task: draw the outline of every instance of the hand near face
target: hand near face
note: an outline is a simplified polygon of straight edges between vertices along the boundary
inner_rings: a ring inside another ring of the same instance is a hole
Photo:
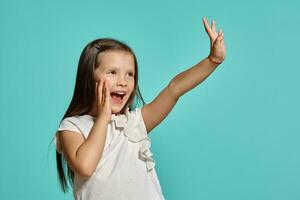
[[[96,93],[97,103],[97,118],[100,117],[107,121],[108,123],[111,119],[111,115],[112,115],[111,109],[110,94],[108,82],[104,79],[100,79],[100,80],[96,82],[95,93]]]

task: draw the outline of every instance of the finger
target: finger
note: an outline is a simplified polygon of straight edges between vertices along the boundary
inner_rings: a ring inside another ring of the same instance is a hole
[[[210,27],[206,18],[204,17],[203,16],[203,21],[205,28],[206,31],[209,35],[211,39],[213,36],[213,32]]]
[[[222,41],[224,41],[224,35],[222,33],[221,40]]]
[[[107,83],[106,88],[106,92],[105,101],[109,106],[110,100],[110,93],[109,88]]]
[[[102,92],[102,96],[101,101],[103,105],[105,102],[105,97],[106,93],[105,89],[106,85],[106,81],[104,79],[103,83]]]
[[[103,81],[101,78],[98,88],[98,103],[101,104],[103,94],[102,96],[102,93]]]
[[[220,38],[221,36],[221,41],[225,40],[224,39],[224,33],[223,32],[219,35],[221,35]]]
[[[97,92],[98,84],[98,80],[95,84],[95,96],[97,99]]]
[[[216,34],[217,34],[216,29],[216,25],[215,20],[212,20],[212,31]]]
[[[221,37],[222,38],[223,37],[223,33],[222,29],[220,29],[217,35],[217,36],[216,40],[217,39]]]
[[[222,33],[222,29],[220,29],[218,33],[218,35],[221,35]]]
[[[111,88],[110,87],[110,82],[108,81],[106,81],[107,89]]]
[[[216,44],[219,45],[221,44],[222,35],[220,33],[216,39]]]

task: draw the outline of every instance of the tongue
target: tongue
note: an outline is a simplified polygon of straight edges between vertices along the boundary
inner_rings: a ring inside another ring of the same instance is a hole
[[[122,98],[118,95],[112,94],[112,96],[111,94],[112,98],[118,102],[121,102],[122,100]]]

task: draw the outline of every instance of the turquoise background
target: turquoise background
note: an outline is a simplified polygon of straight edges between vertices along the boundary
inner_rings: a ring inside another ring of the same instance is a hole
[[[205,15],[209,21],[216,19],[217,29],[223,28],[227,53],[226,60],[201,84],[181,97],[174,109],[169,115],[150,135],[157,171],[166,200],[218,200],[222,199],[235,200],[300,200],[299,113],[300,115],[299,74],[300,16],[297,12],[300,6],[299,1],[206,1],[81,1],[15,1],[1,0],[0,5],[0,65],[1,147],[1,169],[0,189],[1,199],[26,200],[39,199],[50,200],[57,199],[64,200],[72,198],[72,192],[65,194],[60,191],[56,171],[54,143],[48,147],[57,126],[71,99],[74,87],[77,64],[83,47],[92,40],[99,37],[113,37],[126,42],[133,48],[138,58],[140,74],[140,85],[143,96],[149,104],[175,75],[189,68],[207,56],[209,52],[209,39],[204,29],[201,19]]]

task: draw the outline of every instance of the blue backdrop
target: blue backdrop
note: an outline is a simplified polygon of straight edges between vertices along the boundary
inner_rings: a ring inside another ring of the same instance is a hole
[[[300,28],[299,1],[236,1],[232,0],[198,1],[187,0],[183,1],[81,1],[17,1],[1,0],[0,5],[0,78],[1,160],[0,168],[1,172],[0,187],[1,199],[26,200],[38,199],[51,200],[55,199],[66,200],[72,198],[72,193],[64,194],[60,191],[56,172],[54,143],[48,147],[60,120],[70,102],[74,87],[77,65],[81,51],[88,42],[99,37],[113,37],[126,42],[133,48],[138,58],[140,77],[140,86],[143,96],[149,104],[175,75],[192,66],[209,54],[209,39],[204,29],[201,17],[206,16],[209,21],[215,18],[217,29],[223,28],[227,53],[226,60],[201,84],[194,89],[182,96],[170,115],[150,134],[156,167],[166,200],[220,200],[267,200],[296,200],[300,199],[299,116],[300,112],[299,77],[299,40]]]

